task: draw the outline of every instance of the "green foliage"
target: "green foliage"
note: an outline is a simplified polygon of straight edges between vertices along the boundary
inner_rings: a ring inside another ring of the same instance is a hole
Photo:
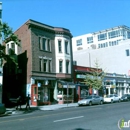
[[[87,72],[86,77],[83,83],[84,83],[91,88],[98,90],[102,87],[102,83],[105,76],[105,75],[104,71],[100,68],[99,69],[99,65],[97,61],[95,63],[95,68],[91,68],[90,74],[89,72],[88,74]]]

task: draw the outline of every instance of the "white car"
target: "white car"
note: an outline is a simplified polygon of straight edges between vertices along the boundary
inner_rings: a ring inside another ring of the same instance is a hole
[[[121,101],[120,97],[116,94],[109,94],[111,95],[106,95],[108,96],[104,97],[104,102],[108,103],[119,102]]]

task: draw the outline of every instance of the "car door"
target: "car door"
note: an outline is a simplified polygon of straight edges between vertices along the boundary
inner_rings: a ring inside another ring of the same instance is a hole
[[[114,94],[114,100],[116,101],[120,100],[119,99],[118,95]]]
[[[100,97],[96,95],[94,96],[95,100],[95,104],[99,104],[100,102]]]
[[[96,95],[92,96],[92,103],[95,104],[96,104],[97,100],[96,102],[96,96],[94,96]]]

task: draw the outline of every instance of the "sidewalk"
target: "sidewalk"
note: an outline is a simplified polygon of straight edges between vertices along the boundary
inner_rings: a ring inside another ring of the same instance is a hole
[[[67,104],[57,104],[51,105],[37,106],[32,106],[31,104],[30,108],[31,106],[31,110],[25,110],[26,105],[22,105],[21,108],[23,109],[19,110],[20,109],[16,110],[16,108],[6,108],[6,112],[5,115],[20,114],[24,114],[37,110],[41,110],[45,111],[49,110],[47,111],[60,109],[63,108],[72,107],[76,107],[79,105],[76,103],[69,103]]]

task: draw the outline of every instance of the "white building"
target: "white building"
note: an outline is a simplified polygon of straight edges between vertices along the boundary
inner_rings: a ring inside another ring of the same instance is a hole
[[[74,52],[78,50],[82,50],[90,48],[94,49],[98,49],[103,48],[114,46],[119,44],[119,41],[123,41],[127,39],[130,39],[130,28],[124,25],[123,26],[119,26],[112,28],[96,32],[83,35],[75,37],[72,38],[73,48],[73,50]]]
[[[127,88],[130,86],[128,82],[126,83],[124,79],[123,79],[123,75],[129,78],[130,74],[130,28],[126,26],[119,26],[117,27],[89,34],[86,34],[81,36],[75,37],[72,39],[73,51],[73,60],[77,62],[75,63],[80,66],[93,67],[95,67],[95,62],[98,62],[99,66],[107,73],[121,75],[122,79],[120,82],[119,80],[121,79],[116,78],[115,85],[119,87],[124,87],[126,88],[124,89],[118,89],[119,91],[118,93],[120,96],[125,93],[130,93],[130,91],[126,89]],[[110,95],[110,91],[109,87],[113,85],[113,81],[108,88],[108,85],[107,87],[109,90],[108,94],[109,93]],[[115,80],[114,77],[110,80],[112,81]]]

